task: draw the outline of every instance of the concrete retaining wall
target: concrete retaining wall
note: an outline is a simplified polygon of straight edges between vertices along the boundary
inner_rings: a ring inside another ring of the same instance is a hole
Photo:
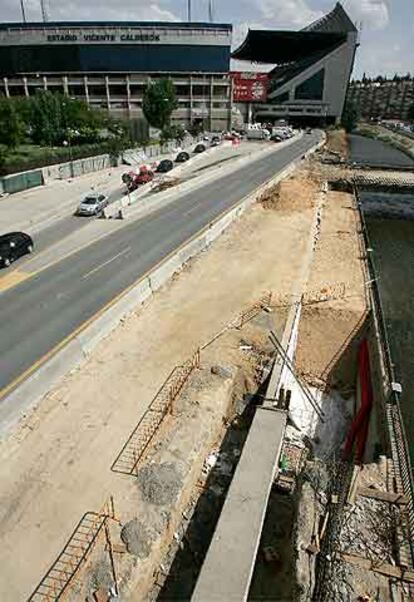
[[[5,193],[12,193],[20,191],[36,186],[45,185],[54,180],[59,180],[72,178],[109,168],[113,166],[113,161],[108,153],[62,163],[58,163],[34,170],[30,170],[8,175],[0,178],[0,194]],[[124,152],[125,158],[130,160],[132,165],[134,164],[154,159],[162,154],[172,152],[181,146],[175,141],[170,141],[162,146],[159,144],[153,144],[145,147],[128,150]],[[196,143],[198,139],[193,139],[190,135],[182,146],[186,147]]]
[[[31,375],[0,401],[0,435],[5,434],[19,419],[19,413],[26,411],[35,404],[68,372],[78,366],[100,341],[116,327],[121,319],[141,304],[154,292],[167,282],[172,275],[182,267],[184,263],[204,249],[216,238],[270,187],[289,175],[296,167],[298,161],[291,164],[276,176],[267,181],[252,193],[181,246],[174,254],[163,260],[147,275],[113,301],[111,305],[103,310],[101,314],[91,322],[87,322],[75,332],[72,339],[47,360]]]
[[[52,180],[58,180],[67,179],[108,168],[112,166],[112,162],[109,154],[103,154],[101,155],[74,160],[75,161],[51,165],[42,168],[44,182],[46,184]]]

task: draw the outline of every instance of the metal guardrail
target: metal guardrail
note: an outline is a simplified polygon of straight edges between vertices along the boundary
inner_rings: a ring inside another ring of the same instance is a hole
[[[407,530],[407,540],[411,558],[406,559],[412,568],[414,564],[414,475],[408,449],[407,440],[400,404],[400,393],[395,389],[396,377],[380,293],[378,285],[378,272],[371,252],[367,252],[367,263],[370,276],[370,288],[372,295],[372,309],[378,330],[379,337],[389,389],[385,408],[391,452],[394,465],[396,485],[409,501],[406,508]],[[357,188],[355,186],[355,194],[366,250],[371,248],[368,231],[361,205]]]

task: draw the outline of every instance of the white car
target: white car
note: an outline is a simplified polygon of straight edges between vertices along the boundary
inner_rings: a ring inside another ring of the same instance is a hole
[[[108,198],[104,194],[100,193],[92,193],[87,195],[79,205],[74,215],[83,216],[94,216],[101,214],[103,210],[108,204]]]

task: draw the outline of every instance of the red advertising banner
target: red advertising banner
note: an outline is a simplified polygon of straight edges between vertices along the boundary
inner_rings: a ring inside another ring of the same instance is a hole
[[[245,72],[232,72],[231,76],[233,80],[233,102],[263,102],[267,100],[268,75],[263,73]]]

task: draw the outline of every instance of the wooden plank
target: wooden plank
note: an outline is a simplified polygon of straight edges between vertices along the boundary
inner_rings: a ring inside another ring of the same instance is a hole
[[[360,465],[355,465],[353,471],[350,488],[349,489],[348,498],[347,502],[353,505],[355,502],[355,500],[357,492],[359,475],[360,475],[361,467]]]
[[[408,503],[408,499],[403,495],[404,494],[391,492],[370,488],[359,487],[357,491],[358,495],[375,499],[382,501],[404,505]]]
[[[381,574],[385,576],[399,579],[410,583],[414,583],[414,571],[408,571],[403,568],[386,563],[380,562],[378,564],[367,558],[360,556],[351,554],[341,553],[341,558],[346,562],[367,570]]]

